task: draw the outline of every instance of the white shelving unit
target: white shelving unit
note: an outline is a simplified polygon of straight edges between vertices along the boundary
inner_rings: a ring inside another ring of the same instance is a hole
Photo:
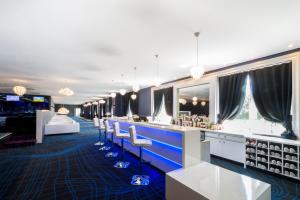
[[[300,180],[300,175],[299,171],[300,165],[299,156],[300,158],[300,149],[299,145],[294,144],[290,143],[283,143],[278,141],[274,141],[261,138],[254,138],[246,137],[246,143],[245,147],[246,157],[245,164],[246,162],[246,167],[249,166],[254,167],[274,173],[289,177],[295,179]]]

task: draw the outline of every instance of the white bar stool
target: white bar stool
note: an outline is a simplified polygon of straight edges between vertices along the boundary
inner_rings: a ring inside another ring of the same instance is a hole
[[[94,127],[98,128],[99,126],[99,119],[96,117],[93,118]]]
[[[121,133],[120,131],[120,127],[119,122],[115,122],[113,125],[114,135],[116,138],[120,138],[121,139],[122,155],[122,161],[118,161],[114,166],[116,168],[126,168],[128,167],[130,163],[129,162],[125,162],[124,159],[124,139],[126,138],[130,138],[130,134],[128,133]]]
[[[104,144],[104,142],[102,140],[102,131],[106,130],[105,129],[104,123],[103,119],[98,119],[98,121],[99,127],[98,125],[99,133],[99,141],[93,145],[98,146],[103,146]]]
[[[110,147],[113,147],[114,143],[113,130],[110,126],[108,120],[106,120],[104,121],[105,129],[105,141],[107,141],[107,134],[111,134],[112,146]],[[118,153],[116,152],[109,152],[104,156],[107,157],[117,157],[118,155]]]
[[[129,127],[130,139],[133,146],[138,146],[139,148],[140,168],[141,170],[141,165],[143,161],[142,154],[143,153],[142,148],[144,147],[148,147],[152,145],[152,141],[147,139],[141,139],[137,138],[136,130],[135,126],[131,126]],[[148,185],[150,181],[150,177],[147,175],[134,175],[132,178],[131,184],[134,185]]]

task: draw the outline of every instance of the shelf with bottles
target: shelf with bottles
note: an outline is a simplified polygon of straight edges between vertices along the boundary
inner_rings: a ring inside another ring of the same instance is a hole
[[[268,156],[268,150],[266,149],[257,149],[257,154],[259,155]]]
[[[294,170],[298,170],[298,163],[293,163],[288,161],[284,161],[283,163],[283,167],[287,169]]]
[[[270,138],[270,140],[257,138],[258,139],[252,138],[246,138],[246,146],[245,144],[246,152],[246,166],[249,166],[264,170],[287,177],[299,180],[300,168],[300,164],[299,160],[300,154],[300,146],[293,142],[288,141],[280,143],[278,139],[274,139]]]
[[[298,146],[290,145],[288,145],[284,144],[283,147],[283,152],[286,153],[297,155],[299,153],[298,150]]]
[[[257,141],[254,139],[246,139],[246,146],[250,147],[254,147],[255,149]]]
[[[270,142],[269,147],[270,150],[277,151],[282,151],[282,144],[278,143]]]
[[[246,165],[253,167],[257,166],[256,165],[256,161],[250,160],[251,159],[246,159]]]
[[[259,162],[268,163],[268,156],[264,155],[257,155],[256,161],[257,160]]]
[[[277,174],[282,174],[282,168],[277,166],[270,166],[269,169],[269,171]]]
[[[298,178],[299,174],[298,170],[284,169],[283,175],[293,178],[299,179],[299,176]]]
[[[281,152],[270,150],[269,155],[270,157],[282,159],[282,152]]]
[[[257,163],[257,168],[264,169],[262,170],[267,170],[268,168],[268,163],[258,162]]]
[[[260,149],[268,149],[268,143],[269,142],[265,141],[258,140],[257,143],[257,148]]]
[[[247,159],[256,160],[256,155],[252,153],[246,153],[246,157]]]
[[[254,154],[256,153],[256,149],[252,147],[247,147],[246,150],[247,153],[253,153],[251,154],[255,153]]]

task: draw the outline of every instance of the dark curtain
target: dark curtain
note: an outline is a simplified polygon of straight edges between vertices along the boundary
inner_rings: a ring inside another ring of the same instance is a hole
[[[162,102],[163,91],[161,90],[157,90],[155,91],[154,92],[154,111],[153,115],[155,116],[159,113]]]
[[[166,110],[167,114],[171,116],[173,115],[173,87],[163,89],[154,91],[154,116],[155,116],[159,113],[161,105],[162,105],[162,99],[164,95]]]
[[[113,106],[113,100],[111,96],[110,98],[109,96],[108,101],[109,106],[108,107],[109,111],[107,111],[111,113]]]
[[[122,94],[117,93],[115,100],[115,113],[114,115],[119,117],[127,115],[125,113],[124,106],[125,108],[124,103],[124,96],[120,95]]]
[[[122,116],[126,116],[128,112],[128,107],[130,100],[131,93],[126,93],[124,96],[124,105],[123,109],[124,111],[124,115]]]
[[[138,93],[134,93],[138,96],[137,97],[135,100],[132,100],[130,97],[130,105],[132,113],[133,114],[138,115],[138,107],[139,97]],[[133,94],[131,91],[130,96]]]
[[[246,82],[248,73],[246,72],[244,73],[234,74],[229,76],[219,77],[219,106],[218,123],[222,123],[224,120],[229,119],[233,119],[238,115],[242,108],[245,99],[246,89]]]
[[[166,111],[168,115],[172,116],[173,114],[173,87],[169,87],[171,88],[167,88],[163,89],[163,93],[165,100]]]
[[[257,108],[262,117],[267,120],[273,122],[281,123],[287,130],[281,136],[292,139],[296,138],[296,137],[292,129],[292,116],[290,115],[292,95],[292,63],[285,63],[271,67],[268,67],[252,71],[250,73],[251,91]]]

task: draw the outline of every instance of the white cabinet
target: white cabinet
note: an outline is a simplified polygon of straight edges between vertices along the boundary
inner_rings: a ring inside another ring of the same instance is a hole
[[[240,136],[234,136],[223,133],[206,132],[206,140],[210,141],[211,145],[210,143],[211,149],[210,147],[211,154],[224,158],[238,162],[243,163],[245,163],[245,138]]]

